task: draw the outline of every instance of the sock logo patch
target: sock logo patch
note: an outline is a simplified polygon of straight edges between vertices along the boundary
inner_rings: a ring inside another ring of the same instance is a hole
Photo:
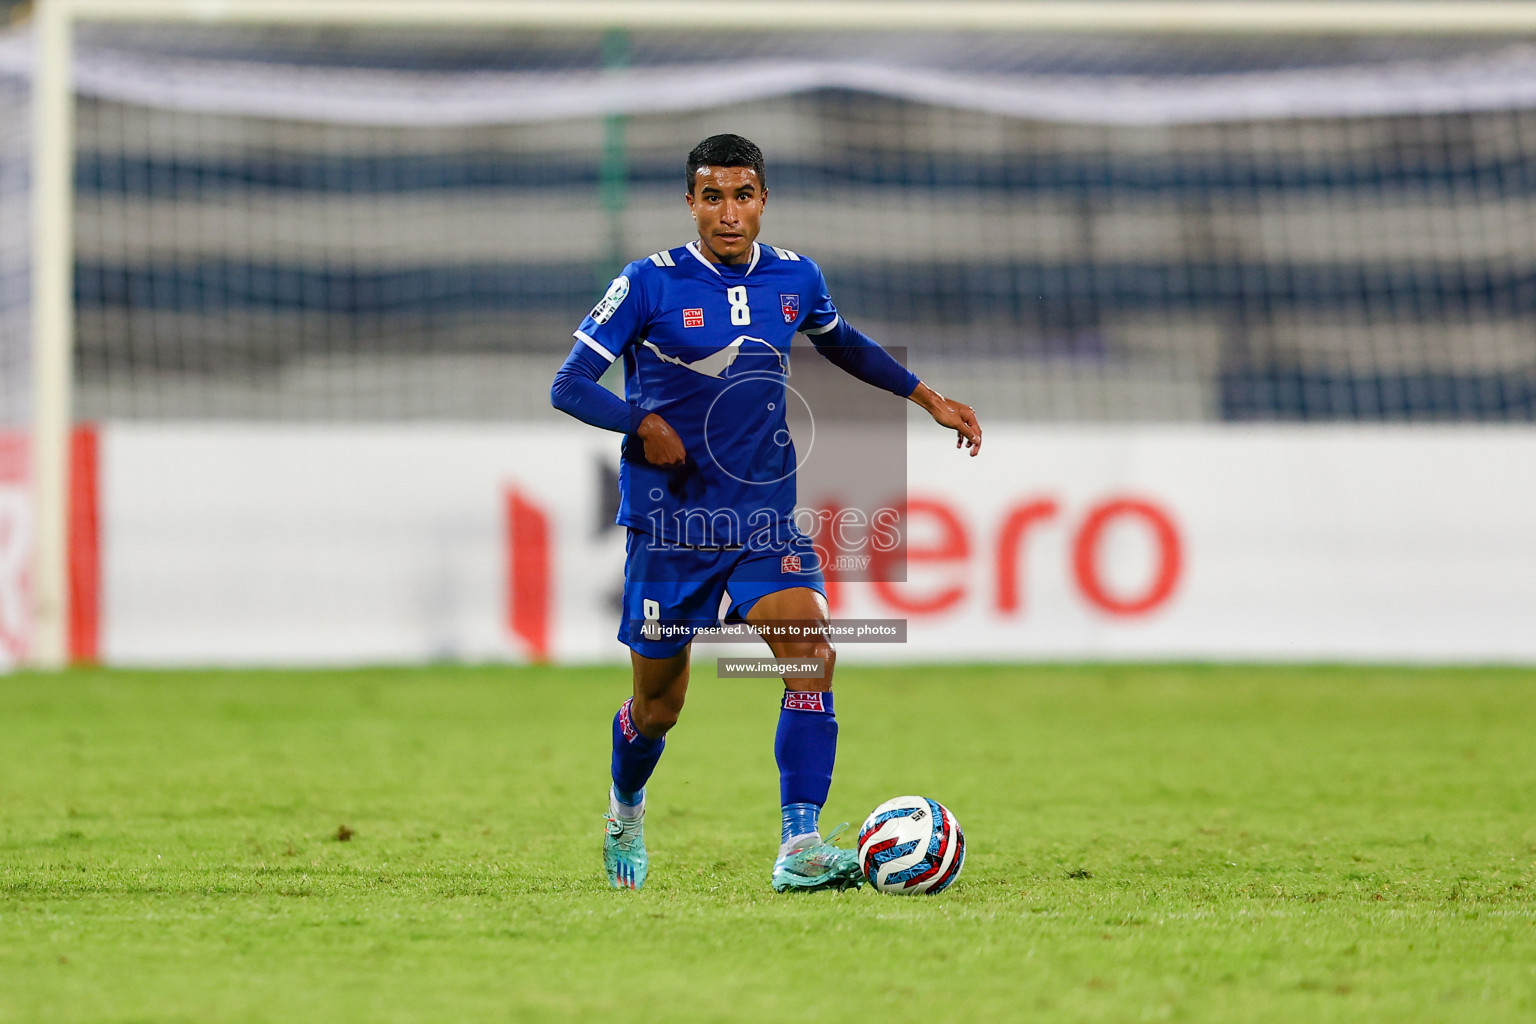
[[[784,709],[815,712],[826,712],[823,692],[815,691],[786,691],[783,704]]]
[[[632,742],[638,738],[638,731],[632,724],[631,713],[632,697],[622,704],[619,714],[619,723],[621,731],[625,739]]]

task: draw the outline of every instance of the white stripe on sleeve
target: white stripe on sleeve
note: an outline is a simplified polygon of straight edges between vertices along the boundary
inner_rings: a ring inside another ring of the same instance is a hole
[[[806,329],[803,333],[809,336],[818,336],[826,333],[834,329],[840,321],[840,316],[835,315],[833,320],[822,327]]]
[[[587,334],[580,330],[573,331],[573,336],[597,353],[604,357],[607,362],[612,363],[617,357],[615,354],[610,352]]]

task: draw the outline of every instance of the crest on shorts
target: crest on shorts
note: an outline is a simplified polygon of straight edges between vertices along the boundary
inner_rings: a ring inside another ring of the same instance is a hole
[[[783,316],[786,323],[792,323],[798,318],[800,309],[800,298],[798,294],[785,294],[781,293],[779,297]]]
[[[782,555],[781,564],[781,573],[802,573],[801,557],[797,554]]]

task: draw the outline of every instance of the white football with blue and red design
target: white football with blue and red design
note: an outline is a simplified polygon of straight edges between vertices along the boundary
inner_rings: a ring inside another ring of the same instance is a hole
[[[965,842],[962,830],[950,811],[938,802],[921,796],[902,796],[882,803],[866,819],[858,835],[857,852],[860,866],[871,885],[879,891],[894,894],[938,893],[950,886],[959,875],[965,857]]]

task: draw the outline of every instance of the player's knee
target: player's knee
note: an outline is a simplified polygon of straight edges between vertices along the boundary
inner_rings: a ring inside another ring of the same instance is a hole
[[[812,646],[809,657],[825,662],[821,682],[830,690],[836,661],[836,651],[830,642],[823,640],[818,640]]]
[[[662,698],[643,702],[636,701],[632,706],[632,715],[636,728],[649,739],[658,739],[665,735],[678,722],[684,701]]]
[[[796,643],[786,648],[779,648],[780,656],[798,660],[816,659],[823,662],[822,676],[817,680],[827,683],[829,688],[836,661],[836,651],[832,644],[824,638]]]

